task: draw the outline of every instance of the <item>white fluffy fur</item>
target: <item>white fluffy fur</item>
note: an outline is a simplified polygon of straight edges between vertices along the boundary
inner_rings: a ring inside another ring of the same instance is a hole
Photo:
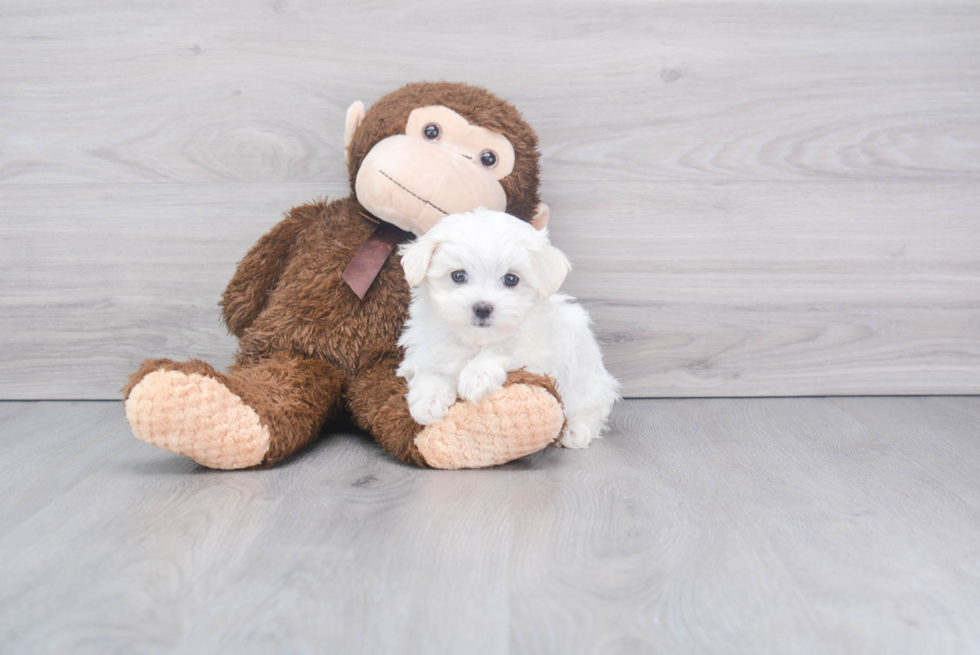
[[[502,386],[508,372],[524,367],[530,372],[552,376],[562,397],[567,424],[560,438],[560,445],[581,449],[600,436],[618,394],[619,383],[605,370],[587,312],[568,296],[556,292],[571,268],[565,255],[549,243],[546,230],[539,231],[513,216],[480,208],[473,213],[449,215],[416,241],[402,246],[400,252],[407,279],[413,290],[409,316],[399,343],[407,351],[397,374],[408,381],[408,401],[412,417],[423,426],[441,419],[458,397],[475,402]],[[482,322],[473,309],[480,303],[492,305],[492,313]],[[517,286],[505,286],[504,277],[510,273],[520,278]],[[453,282],[452,273],[466,271],[466,283]]]

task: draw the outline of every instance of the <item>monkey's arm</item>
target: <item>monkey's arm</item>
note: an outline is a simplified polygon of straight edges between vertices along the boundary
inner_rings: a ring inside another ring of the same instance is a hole
[[[276,225],[253,246],[239,264],[219,303],[222,309],[222,317],[230,332],[239,338],[265,306],[269,293],[278,282],[294,244],[316,214],[315,206],[308,205],[293,209],[287,217]]]

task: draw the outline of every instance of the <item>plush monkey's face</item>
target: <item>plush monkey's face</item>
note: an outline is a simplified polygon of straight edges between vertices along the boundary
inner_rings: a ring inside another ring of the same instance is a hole
[[[509,141],[502,135],[472,124],[457,113],[443,106],[429,106],[413,109],[408,118],[405,133],[385,138],[374,146],[363,160],[356,177],[355,192],[360,203],[374,215],[407,231],[422,235],[445,216],[481,206],[502,212],[508,204],[506,194],[499,181],[511,173],[514,163],[514,151]]]
[[[422,235],[447,215],[471,211],[481,206],[494,211],[511,210],[540,229],[547,223],[548,207],[540,203],[524,209],[530,199],[537,203],[537,157],[533,135],[513,109],[481,89],[438,83],[411,85],[380,101],[369,115],[359,101],[348,109],[345,139],[355,195],[359,203],[375,216],[404,230]],[[488,118],[494,118],[494,110],[503,117],[498,126],[502,131],[518,122],[531,136],[516,132],[525,139],[515,146],[502,132],[472,122],[456,111],[438,102],[445,93],[475,95]],[[415,102],[431,97],[434,102],[412,106],[400,97],[410,93]],[[520,164],[518,152],[523,152],[525,161]]]

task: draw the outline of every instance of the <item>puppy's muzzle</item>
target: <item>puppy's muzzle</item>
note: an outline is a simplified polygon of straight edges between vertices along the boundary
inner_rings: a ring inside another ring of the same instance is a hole
[[[473,305],[473,312],[476,320],[475,321],[476,325],[482,327],[487,327],[491,323],[490,318],[493,312],[493,306],[488,303],[482,302]]]

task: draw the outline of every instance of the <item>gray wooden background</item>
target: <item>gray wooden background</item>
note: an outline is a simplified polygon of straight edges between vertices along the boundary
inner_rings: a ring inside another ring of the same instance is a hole
[[[299,2],[290,0],[167,2],[3,0],[0,4],[0,399],[115,399],[126,376],[145,356],[196,357],[227,365],[235,345],[220,326],[217,301],[239,258],[288,208],[319,196],[346,195],[342,119],[352,100],[371,102],[408,81],[445,79],[484,85],[519,106],[541,137],[545,199],[552,207],[553,238],[576,266],[565,287],[592,311],[610,368],[632,396],[980,393],[980,7],[975,4],[524,2]]]

